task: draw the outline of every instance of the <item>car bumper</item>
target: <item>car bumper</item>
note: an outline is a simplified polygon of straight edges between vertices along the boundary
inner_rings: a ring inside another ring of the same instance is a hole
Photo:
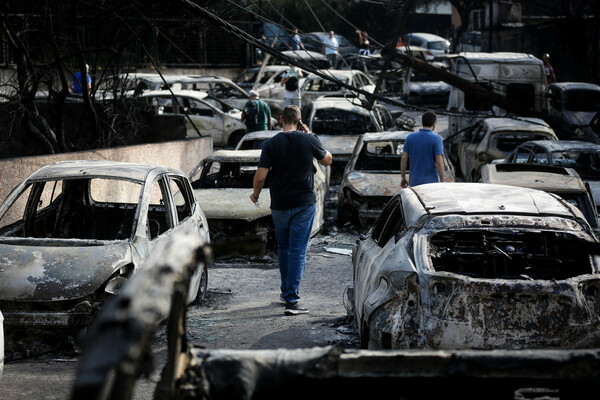
[[[77,326],[85,326],[92,322],[92,314],[89,312],[36,312],[14,311],[4,311],[4,324],[8,326]]]

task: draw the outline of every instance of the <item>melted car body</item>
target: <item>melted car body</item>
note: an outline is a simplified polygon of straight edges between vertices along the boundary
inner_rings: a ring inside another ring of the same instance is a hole
[[[404,142],[411,131],[397,131],[395,132],[382,132],[366,133],[358,139],[350,160],[346,166],[341,184],[338,193],[338,222],[343,223],[350,221],[357,223],[363,228],[369,226],[378,216],[388,201],[401,190],[401,172],[400,165]],[[444,157],[445,170],[444,179],[448,182],[454,182],[454,174],[453,169]],[[410,172],[408,169],[405,177],[409,177]]]
[[[388,203],[367,235],[361,238],[353,250],[354,286],[350,294],[359,326],[362,346],[377,349],[503,349],[596,347],[600,342],[599,324],[600,285],[598,245],[592,230],[579,210],[559,197],[542,191],[503,185],[467,183],[434,183],[404,189]]]
[[[246,247],[245,242],[249,239],[258,239],[260,245],[258,249],[250,252],[260,256],[271,252],[276,249],[273,222],[271,215],[269,185],[271,180],[268,175],[258,203],[252,203],[249,197],[253,192],[253,181],[260,159],[261,149],[257,150],[218,150],[199,164],[190,175],[196,199],[200,203],[208,220],[213,240],[218,240],[236,242],[241,246]],[[323,226],[325,197],[328,188],[327,184],[326,175],[318,165],[317,161],[313,159],[313,166],[315,191],[317,200],[315,216],[310,236],[317,234]],[[232,244],[232,251],[236,246]]]
[[[180,171],[158,166],[106,161],[69,161],[54,164],[41,168],[15,188],[0,207],[0,305],[7,325],[87,325],[106,298],[115,293],[138,269],[157,244],[167,240],[171,234],[187,226],[199,231],[209,241],[206,220],[202,211],[194,199],[189,179]],[[188,301],[194,300],[200,290],[201,276],[205,271],[197,271]]]

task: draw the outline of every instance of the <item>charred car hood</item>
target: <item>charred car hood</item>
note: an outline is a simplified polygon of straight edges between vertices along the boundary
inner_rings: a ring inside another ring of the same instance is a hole
[[[365,197],[374,196],[393,196],[401,190],[401,175],[392,173],[387,174],[379,173],[371,173],[356,171],[351,171],[346,177],[347,185],[353,189],[358,194]]]
[[[244,220],[249,222],[270,215],[270,194],[268,189],[262,189],[258,206],[251,201],[249,197],[252,193],[252,189],[243,189],[225,188],[223,189],[195,189],[194,194],[207,219],[229,219]]]
[[[0,240],[0,300],[11,300],[51,301],[77,299],[91,294],[107,281],[117,268],[122,266],[131,259],[129,242],[125,241],[110,243],[95,241],[72,240],[30,239],[23,239],[16,241]]]
[[[348,155],[352,154],[354,148],[359,137],[360,136],[344,136],[322,135],[318,135],[318,139],[319,138],[324,148],[326,149],[333,155],[343,154]]]

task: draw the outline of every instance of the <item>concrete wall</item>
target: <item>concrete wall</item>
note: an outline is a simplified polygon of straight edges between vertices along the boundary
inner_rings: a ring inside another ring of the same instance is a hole
[[[0,199],[3,201],[14,187],[39,168],[59,161],[76,160],[107,160],[161,165],[178,169],[189,175],[195,166],[204,158],[213,152],[212,138],[199,138],[192,139],[148,144],[78,152],[7,159],[0,160],[1,177],[0,182]]]

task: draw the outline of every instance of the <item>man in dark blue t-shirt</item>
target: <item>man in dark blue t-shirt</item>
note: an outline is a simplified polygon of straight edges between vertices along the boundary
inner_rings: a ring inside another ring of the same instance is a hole
[[[415,186],[423,184],[444,181],[443,148],[442,138],[433,131],[436,125],[436,116],[433,112],[429,111],[422,115],[422,129],[409,135],[404,143],[401,161],[401,185],[404,189],[409,186]],[[409,181],[407,181],[405,176],[407,167],[410,161]]]
[[[264,143],[257,171],[254,178],[254,190],[250,197],[251,201],[257,202],[268,173],[271,174],[270,192],[271,200],[271,214],[274,222],[276,238],[278,245],[278,259],[281,277],[281,298],[286,302],[285,315],[308,313],[308,309],[299,305],[299,288],[306,261],[306,252],[316,208],[316,197],[314,192],[313,157],[321,164],[328,167],[332,161],[331,153],[325,150],[316,136],[307,132],[309,128],[300,121],[300,109],[293,104],[284,108],[281,119],[284,130]]]

